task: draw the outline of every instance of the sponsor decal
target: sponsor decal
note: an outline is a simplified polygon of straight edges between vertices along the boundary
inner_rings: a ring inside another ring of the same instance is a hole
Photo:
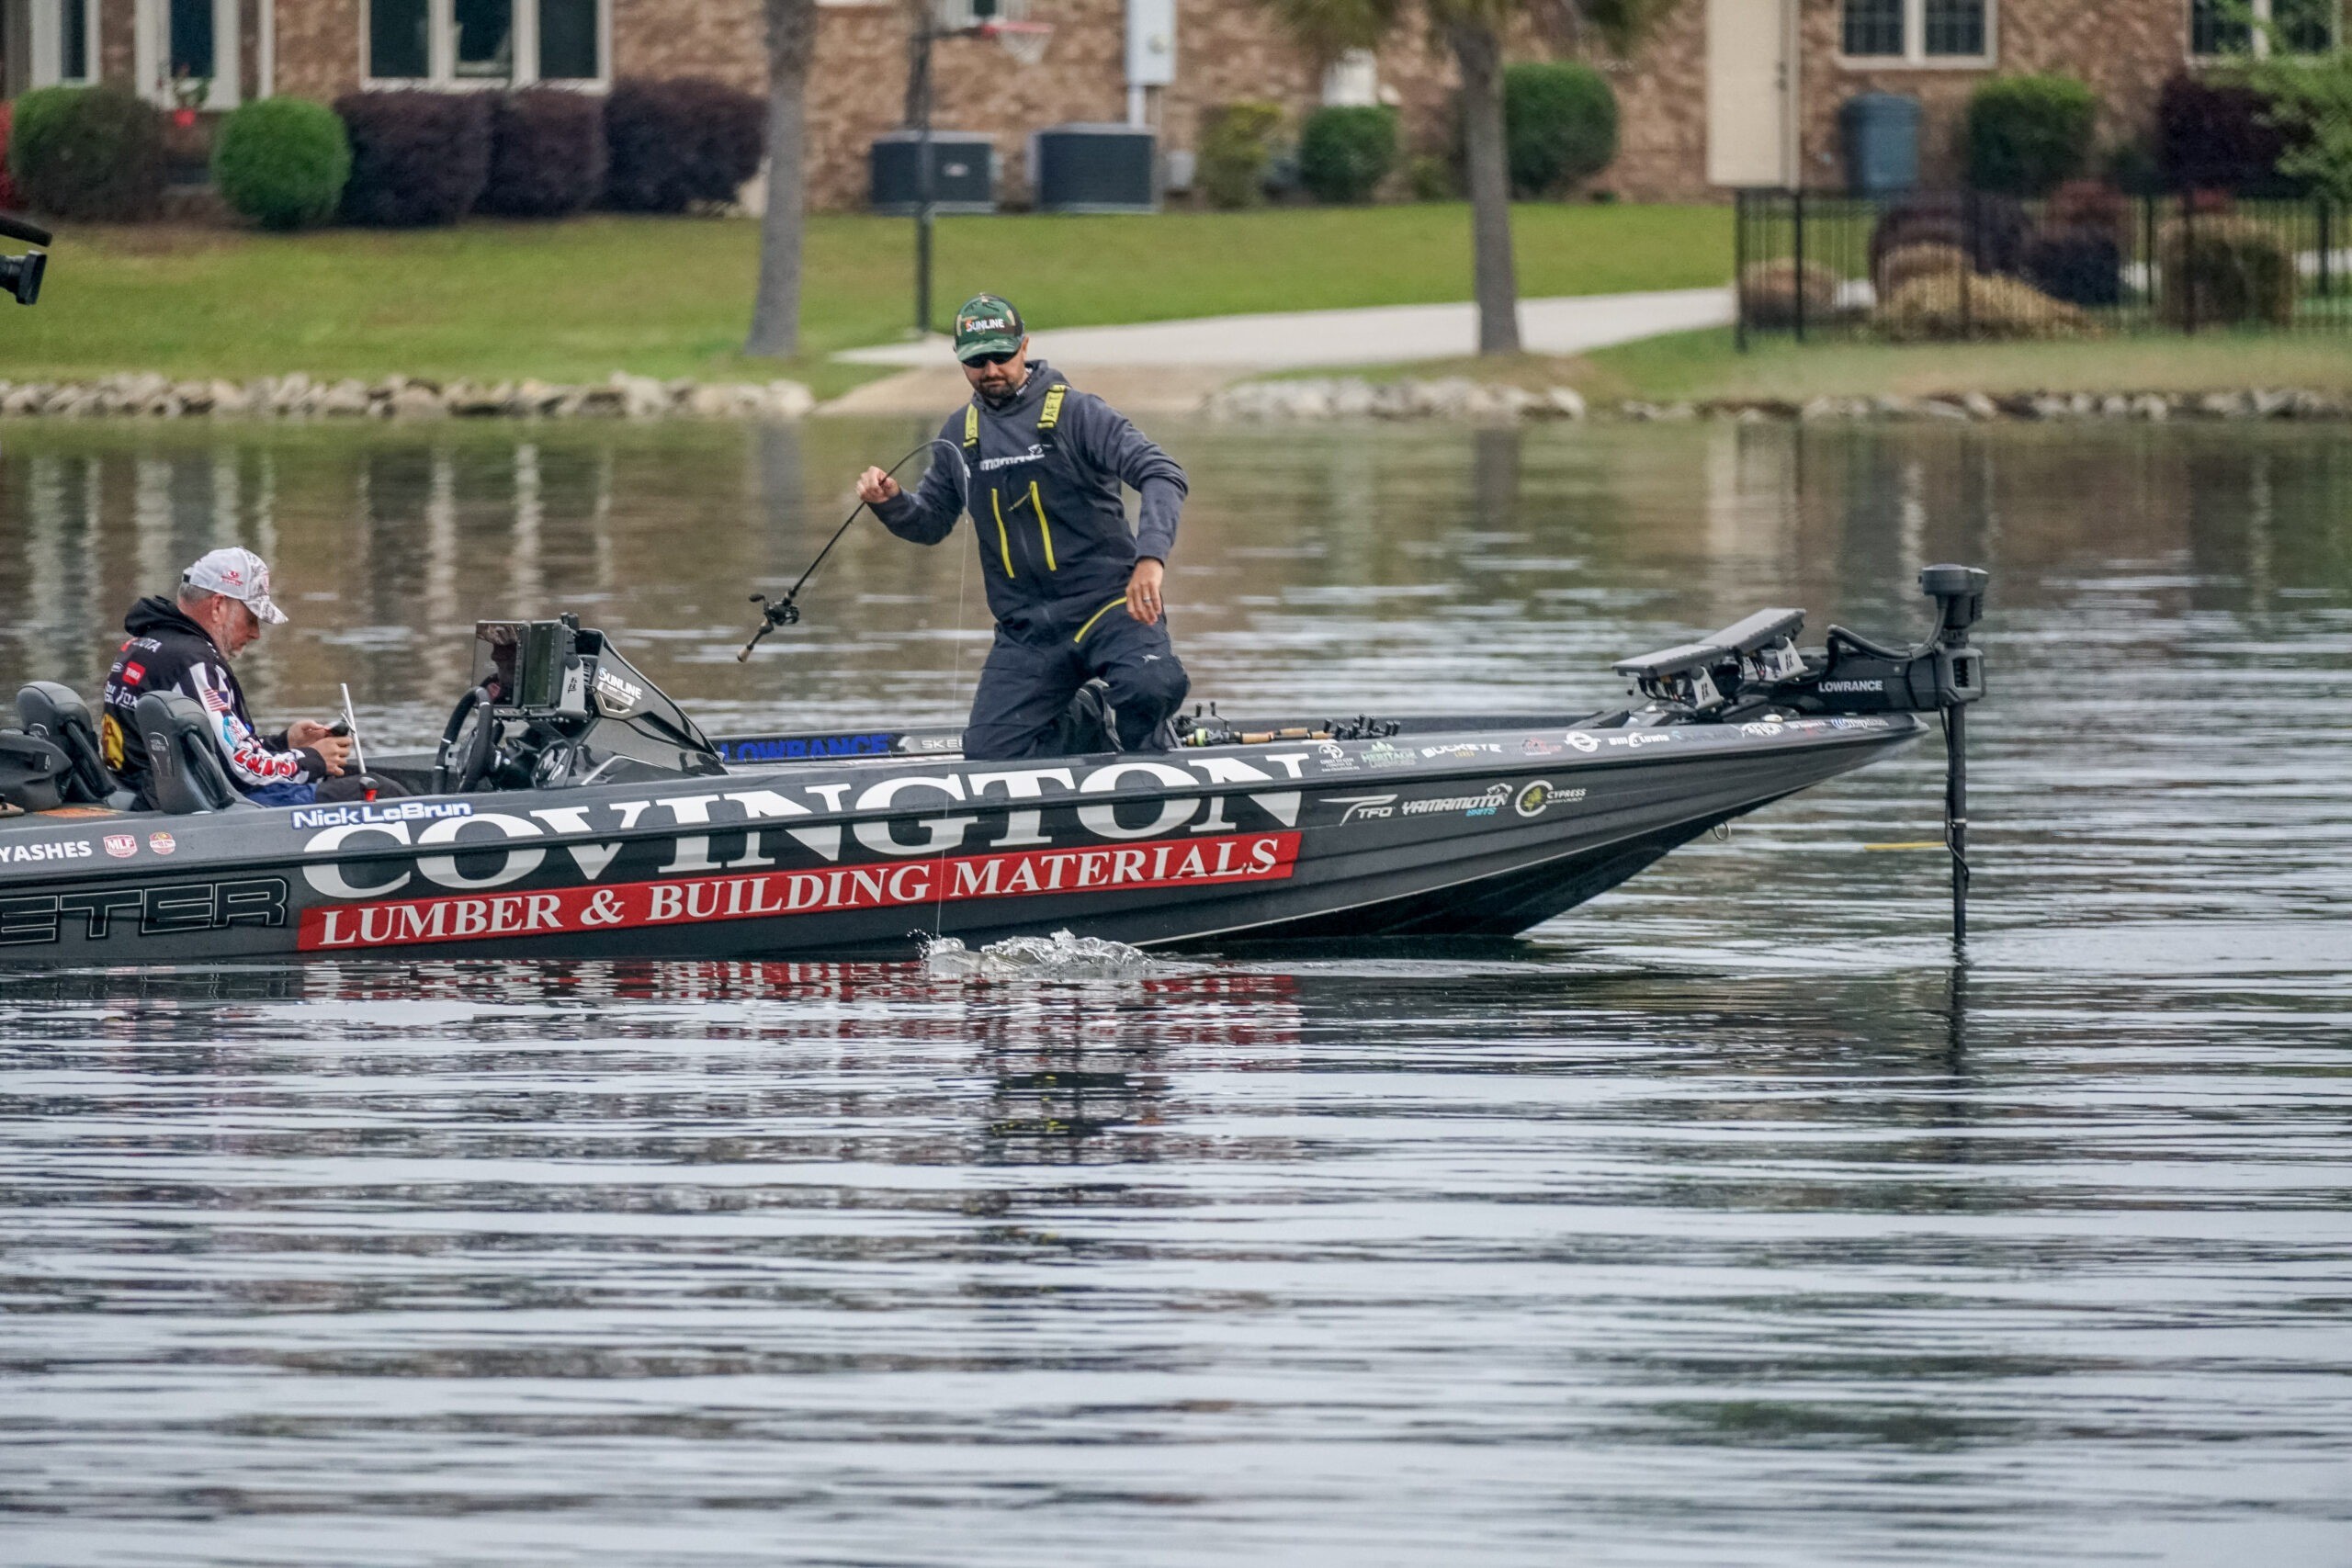
[[[982,459],[975,466],[978,471],[989,472],[1009,467],[1043,461],[1046,449],[1042,444],[1032,444],[1024,454]]]
[[[1843,730],[1880,730],[1891,728],[1891,721],[1881,717],[1860,716],[1857,717],[1834,717],[1826,721],[1831,728]]]
[[[1825,693],[1868,693],[1884,691],[1885,682],[1881,679],[1862,680],[1824,681],[1817,683],[1815,690]]]
[[[633,711],[645,696],[644,688],[624,679],[600,663],[597,669],[594,684],[599,707],[605,714],[616,716],[625,716]]]
[[[1568,731],[1565,737],[1566,743],[1580,752],[1589,755],[1601,750],[1600,739],[1583,731]]]
[[[1491,754],[1499,755],[1502,750],[1498,743],[1478,742],[1462,742],[1445,745],[1428,746],[1420,749],[1420,755],[1425,758],[1448,757],[1467,760]]]
[[[1743,724],[1739,727],[1741,734],[1762,737],[1771,737],[1781,735],[1786,727],[1777,722],[1751,722]]]
[[[90,840],[68,840],[18,845],[0,845],[0,864],[24,864],[83,859],[95,854],[95,846]]]
[[[148,843],[151,851],[156,854],[168,856],[176,852],[176,840],[170,832],[158,830],[150,834]]]
[[[135,685],[144,681],[146,673],[143,665],[133,661],[126,661],[123,667],[122,674],[124,682],[129,684]]]
[[[1343,825],[1358,818],[1386,818],[1394,816],[1397,795],[1386,794],[1345,797],[1338,796],[1326,797],[1325,804],[1344,807],[1340,822]]]
[[[315,829],[355,825],[471,817],[475,808],[470,803],[409,800],[376,803],[355,803],[323,807],[297,809],[291,813],[290,826],[297,829]]]
[[[1491,817],[1510,795],[1510,786],[1506,783],[1498,783],[1478,795],[1448,796],[1406,801],[1400,808],[1406,816],[1458,813],[1470,817]]]
[[[103,846],[107,854],[112,858],[126,859],[133,857],[137,851],[137,837],[132,834],[115,834],[104,836]]]
[[[1317,746],[1316,755],[1324,772],[1353,772],[1359,770],[1360,765],[1356,759],[1350,755],[1341,745],[1331,741],[1323,741]]]
[[[1374,767],[1389,767],[1415,765],[1419,760],[1411,749],[1394,745],[1385,740],[1374,740],[1365,746],[1362,754],[1364,763]]]
[[[1608,738],[1608,745],[1637,750],[1644,746],[1669,741],[1676,739],[1671,732],[1660,730],[1634,731],[1612,735]]]
[[[538,892],[450,897],[310,908],[302,913],[297,946],[306,952],[401,946],[484,938],[580,933],[740,919],[766,919],[1020,897],[1204,886],[1287,879],[1296,862],[1300,835],[1292,831],[1127,844],[1114,848],[1029,851],[833,868],[622,884]]]
[[[1564,745],[1535,737],[1530,737],[1522,741],[1521,750],[1523,755],[1532,757],[1557,755],[1563,752]]]
[[[722,758],[730,762],[753,762],[888,755],[893,752],[892,737],[885,732],[811,737],[767,737],[719,741]],[[953,741],[945,749],[958,749]]]
[[[956,753],[962,750],[961,736],[928,736],[912,739],[908,748],[910,751],[920,753]]]
[[[1557,792],[1548,780],[1536,780],[1525,785],[1513,799],[1513,808],[1517,815],[1524,818],[1531,818],[1540,816],[1555,799],[1561,797],[1562,792]],[[1579,796],[1584,793],[1579,790],[1573,793]]]
[[[288,883],[281,878],[271,877],[144,888],[119,888],[68,894],[0,899],[0,945],[56,944],[68,930],[93,942],[124,934],[150,936],[219,930],[242,924],[282,928],[288,920]]]

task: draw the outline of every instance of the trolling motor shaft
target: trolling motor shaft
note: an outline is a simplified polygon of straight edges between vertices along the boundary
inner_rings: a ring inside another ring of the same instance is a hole
[[[1937,601],[1939,620],[1935,634],[1937,705],[1941,713],[1947,744],[1945,839],[1951,861],[1951,897],[1954,942],[1964,944],[1966,937],[1966,903],[1972,874],[1966,858],[1968,820],[1966,790],[1965,719],[1967,705],[1984,695],[1983,655],[1969,643],[1969,630],[1981,619],[1989,576],[1985,570],[1949,563],[1924,568],[1918,579],[1922,592]]]

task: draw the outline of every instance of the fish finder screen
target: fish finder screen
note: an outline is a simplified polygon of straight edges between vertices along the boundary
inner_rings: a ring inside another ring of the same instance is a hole
[[[524,709],[554,709],[560,702],[565,660],[571,651],[571,629],[560,621],[479,621],[472,677],[475,684],[488,688],[492,704],[502,707]]]

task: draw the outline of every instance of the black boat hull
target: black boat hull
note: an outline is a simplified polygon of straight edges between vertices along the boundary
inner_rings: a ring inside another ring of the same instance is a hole
[[[931,755],[737,767],[723,778],[187,817],[84,812],[18,818],[0,837],[0,963],[139,964],[370,956],[690,959],[906,956],[934,934],[978,943],[1065,928],[1143,947],[1333,937],[1510,935],[1600,894],[1708,828],[1882,757],[1925,731],[1912,715],[1588,731],[1566,720],[1474,729],[1423,720],[1388,741],[1308,741],[1000,766]]]

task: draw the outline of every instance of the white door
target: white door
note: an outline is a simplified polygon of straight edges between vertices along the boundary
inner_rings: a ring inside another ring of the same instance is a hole
[[[1793,51],[1794,0],[1708,0],[1706,21],[1707,65],[1707,178],[1718,186],[1784,186],[1795,184],[1795,118],[1796,68]]]

